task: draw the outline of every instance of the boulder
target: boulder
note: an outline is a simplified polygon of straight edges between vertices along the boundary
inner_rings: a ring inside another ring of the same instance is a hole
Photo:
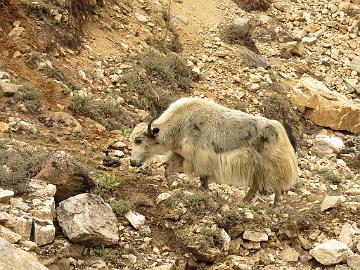
[[[352,254],[351,250],[347,247],[347,245],[343,243],[333,239],[331,240],[321,244],[310,250],[310,255],[315,258],[318,262],[324,265],[333,265],[341,262],[345,260]]]
[[[59,224],[63,231],[70,241],[90,246],[107,245],[115,244],[119,241],[117,219],[110,206],[104,202],[102,198],[94,194],[84,193],[67,199],[60,203],[57,210],[57,217]]]
[[[345,130],[356,134],[360,134],[360,105],[354,103],[343,95],[337,92],[329,90],[325,84],[317,80],[306,74],[305,73],[294,87],[293,90],[294,101],[299,111],[303,113],[306,118],[318,125],[330,128],[336,130]]]
[[[13,247],[9,242],[4,239],[0,237],[0,269],[13,270],[47,270],[49,269],[38,262],[36,258],[30,254],[18,248]]]
[[[294,249],[288,246],[281,251],[280,250],[280,255],[281,259],[287,262],[297,262],[300,254]]]
[[[14,192],[10,190],[5,190],[0,188],[0,203],[7,203],[9,202],[12,197],[13,199],[14,193]]]
[[[268,241],[268,235],[265,233],[258,232],[254,231],[245,231],[243,235],[243,239],[251,241],[256,242]]]
[[[40,180],[56,185],[57,190],[55,196],[55,201],[59,202],[80,193],[86,192],[95,185],[89,174],[88,170],[77,161],[73,157],[62,152],[58,152],[53,155],[46,163],[39,173],[34,178]]]

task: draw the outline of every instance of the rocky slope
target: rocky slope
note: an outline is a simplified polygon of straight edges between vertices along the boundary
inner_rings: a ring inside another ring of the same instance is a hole
[[[0,269],[168,269],[360,269],[360,234],[358,217],[360,213],[360,116],[359,89],[360,57],[359,22],[360,3],[356,1],[313,1],[179,0],[167,2],[154,0],[70,1],[55,1],[0,0],[0,172],[0,253]],[[152,165],[138,169],[129,166],[129,132],[136,123],[148,120],[166,107],[172,100],[185,95],[209,97],[229,107],[289,122],[294,127],[300,146],[298,153],[300,179],[294,188],[284,194],[281,206],[272,208],[273,194],[262,194],[249,206],[241,202],[246,189],[211,184],[208,191],[201,190],[198,182],[179,174],[171,184],[165,181],[161,159],[155,160]]]

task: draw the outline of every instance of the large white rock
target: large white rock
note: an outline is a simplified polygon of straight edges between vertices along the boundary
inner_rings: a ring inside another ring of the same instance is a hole
[[[268,241],[268,235],[265,233],[258,232],[254,231],[245,231],[243,235],[243,239],[251,241],[256,242]]]
[[[299,111],[303,112],[304,116],[316,124],[321,126],[328,127],[335,130],[346,130],[356,134],[360,134],[360,105],[353,102],[338,92],[329,90],[323,82],[317,80],[306,74],[305,73],[294,87],[293,90],[294,101]]]
[[[57,218],[64,233],[71,241],[93,246],[100,245],[108,245],[115,244],[119,241],[117,219],[110,206],[104,202],[102,198],[94,194],[83,193],[63,201],[59,205],[57,211]]]
[[[327,196],[329,197],[325,197],[325,198],[321,204],[321,211],[325,211],[329,209],[337,207],[341,202],[342,200],[341,196]]]
[[[18,248],[13,247],[11,244],[4,239],[0,237],[0,269],[9,270],[48,270],[48,268],[39,263],[35,257],[28,253]]]
[[[333,265],[341,262],[347,259],[352,253],[352,251],[348,248],[346,244],[343,243],[333,239],[321,244],[310,250],[310,255],[316,259],[319,262],[324,265]]]

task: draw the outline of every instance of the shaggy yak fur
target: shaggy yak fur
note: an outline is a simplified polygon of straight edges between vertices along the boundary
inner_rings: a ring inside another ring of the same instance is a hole
[[[166,173],[166,178],[172,173],[182,170],[190,177],[199,177],[202,185],[205,189],[209,182],[236,186],[243,185],[251,187],[243,200],[250,201],[255,197],[258,190],[263,190],[275,193],[274,205],[279,203],[282,191],[287,190],[293,186],[297,178],[296,141],[289,125],[258,116],[254,116],[243,112],[226,108],[212,101],[198,98],[182,98],[171,104],[157,119],[147,123],[140,123],[134,129],[130,137],[132,147],[131,166],[140,166],[151,159],[155,155],[161,155],[168,154]]]

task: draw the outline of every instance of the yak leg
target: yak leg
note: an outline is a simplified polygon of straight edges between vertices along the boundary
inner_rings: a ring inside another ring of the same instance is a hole
[[[275,191],[275,193],[274,204],[272,205],[276,206],[274,207],[279,206],[281,198],[281,191]]]
[[[208,181],[209,177],[207,176],[200,176],[201,187],[204,189],[208,189]]]
[[[259,189],[259,185],[257,181],[254,181],[251,186],[243,200],[245,202],[251,202],[255,196]]]

